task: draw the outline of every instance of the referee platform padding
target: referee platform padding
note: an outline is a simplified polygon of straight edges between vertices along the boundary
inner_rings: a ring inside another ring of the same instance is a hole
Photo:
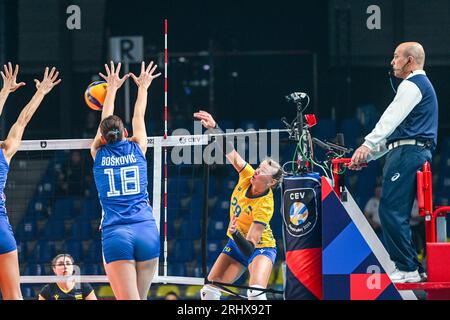
[[[394,271],[395,267],[386,250],[352,197],[347,191],[347,202],[341,202],[327,179],[322,176],[322,246],[323,300],[414,300],[418,299],[411,290],[398,290],[387,275]]]

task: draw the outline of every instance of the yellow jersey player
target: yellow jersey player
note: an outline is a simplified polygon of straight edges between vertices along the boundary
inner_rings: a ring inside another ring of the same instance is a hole
[[[226,157],[239,173],[239,180],[231,196],[230,209],[230,223],[227,234],[230,239],[214,264],[208,276],[208,280],[233,284],[244,272],[248,268],[250,275],[249,286],[256,289],[246,291],[249,300],[267,300],[264,290],[267,286],[276,256],[276,243],[269,224],[274,212],[274,204],[272,188],[277,186],[282,178],[282,170],[279,164],[271,159],[264,160],[256,170],[242,159],[230,142],[225,149]],[[218,132],[222,132],[211,115],[204,111],[194,112],[194,117],[200,120],[205,128],[214,129]],[[201,289],[201,300],[220,300],[221,293],[215,286],[208,284]]]

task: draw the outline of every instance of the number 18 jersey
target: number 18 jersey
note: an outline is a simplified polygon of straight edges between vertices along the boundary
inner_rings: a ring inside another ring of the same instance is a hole
[[[134,223],[154,219],[148,196],[147,187],[147,162],[145,156],[142,152],[137,143],[125,140],[118,142],[104,145],[98,149],[94,163],[93,169],[94,177],[101,205],[103,210],[102,217],[101,228],[113,225]]]

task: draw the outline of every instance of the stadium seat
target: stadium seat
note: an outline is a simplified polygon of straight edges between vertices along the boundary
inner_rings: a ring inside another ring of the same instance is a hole
[[[259,128],[259,126],[258,121],[250,120],[243,120],[245,121],[241,121],[238,126],[239,129],[244,129],[242,130],[246,131],[250,129],[258,130]]]
[[[18,256],[19,262],[26,262],[27,254],[27,247],[28,249],[27,242],[25,241],[17,241],[17,246]]]
[[[101,208],[98,200],[90,199],[83,199],[81,203],[80,213],[80,217],[91,219],[100,218],[101,216]]]
[[[266,125],[266,129],[270,130],[273,129],[283,129],[285,128],[283,124],[280,119],[270,119],[272,120],[268,120]]]
[[[103,270],[102,264],[96,263],[85,263],[82,269],[83,270],[83,274],[88,275],[101,275],[104,273]]]
[[[192,189],[190,183],[191,183],[189,178],[179,177],[175,179],[177,179],[178,189],[178,193],[180,196],[183,195],[190,194]]]
[[[69,218],[73,218],[74,214],[73,200],[69,198],[64,198],[62,199],[57,199],[54,204],[53,209],[52,217],[56,218],[57,217],[62,219]]]
[[[190,261],[195,255],[195,253],[192,241],[186,241],[178,239],[176,241],[175,239],[174,252],[174,256],[173,258],[174,262],[184,263]]]
[[[168,203],[167,205],[169,209],[173,209],[176,210],[180,208],[180,203],[179,199],[178,194],[173,194],[168,191],[168,195],[167,199]],[[162,201],[162,206],[164,206],[164,204]]]
[[[346,147],[349,147],[354,149],[359,146],[357,146],[357,140],[362,134],[361,126],[359,121],[355,118],[347,118],[342,121],[340,128],[340,132],[344,134],[344,143]]]
[[[36,197],[29,203],[26,214],[27,216],[36,220],[40,220],[48,218],[48,214],[47,210],[48,206],[48,200],[44,198],[40,197]]]
[[[178,286],[174,285],[160,285],[157,290],[156,293],[156,297],[159,298],[164,298],[168,293],[173,292],[180,296],[180,290]]]
[[[203,201],[204,201],[202,197],[194,196],[191,199],[189,209],[189,217],[190,215],[191,219],[195,219],[199,220],[202,216],[203,212],[203,206],[204,208]]]
[[[22,295],[24,300],[29,300],[36,299],[38,294],[39,293],[36,293],[33,286],[31,285],[21,284],[21,289]]]
[[[235,129],[234,122],[230,120],[219,120],[217,121],[220,127],[225,131],[227,129]]]
[[[50,172],[47,172],[45,176],[43,178],[37,189],[38,191],[38,197],[42,199],[49,199],[53,197],[54,195],[54,185],[50,176]]]
[[[74,258],[75,262],[75,263],[79,262],[83,260],[83,249],[81,241],[71,240],[66,240],[64,243],[63,247],[65,252],[69,254]]]
[[[97,294],[98,298],[105,298],[110,299],[115,297],[113,291],[111,287],[107,285],[106,285],[99,287]]]
[[[189,286],[186,288],[185,295],[186,298],[195,299],[199,299],[200,297],[200,291],[202,287],[201,286],[197,286],[194,285],[190,286]]]
[[[319,139],[324,140],[332,141],[336,136],[336,124],[335,120],[331,119],[319,119],[316,126],[311,129],[311,132],[313,136]]]
[[[192,192],[194,195],[195,196],[200,196],[204,194],[204,189],[205,183],[203,180],[203,178],[199,179],[195,179],[191,182],[193,182],[193,188]]]
[[[16,239],[21,241],[34,240],[36,239],[37,235],[37,224],[35,219],[33,218],[26,217],[23,222],[19,224],[16,230],[15,235]]]
[[[227,222],[226,222],[219,220],[213,220],[211,219],[208,224],[208,239],[214,240],[218,240],[223,239],[226,233],[228,226]]]
[[[83,220],[79,220],[74,222],[71,228],[71,239],[80,240],[88,240],[92,238],[92,229],[90,221]]]
[[[85,259],[86,262],[91,263],[101,263],[102,261],[102,247],[101,240],[92,240],[88,247]]]
[[[222,241],[214,240],[208,240],[207,247],[207,258],[208,262],[214,262],[222,251],[223,250]]]
[[[227,221],[229,217],[230,203],[230,196],[228,196],[222,195],[216,203],[212,211],[209,212],[209,217],[215,220],[223,221]]]
[[[41,240],[36,243],[30,258],[29,261],[37,263],[48,264],[50,264],[55,255],[55,243],[52,241]]]
[[[171,276],[186,276],[186,265],[183,263],[170,263],[169,261],[168,266],[168,274]]]
[[[64,220],[52,218],[48,220],[44,228],[42,236],[42,239],[49,240],[63,240],[65,236],[65,229]]]
[[[195,219],[184,219],[182,224],[177,235],[178,238],[183,239],[190,241],[201,238],[201,220]]]
[[[24,271],[24,275],[31,276],[36,276],[45,275],[45,269],[43,265],[41,264],[31,263],[27,263],[27,264]]]

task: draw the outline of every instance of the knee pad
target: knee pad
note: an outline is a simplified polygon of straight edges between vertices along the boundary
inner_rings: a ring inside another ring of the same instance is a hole
[[[247,294],[248,300],[267,300],[266,293],[262,293],[265,288],[263,286],[257,285],[252,285],[251,287],[255,288],[259,288],[263,290],[253,289],[249,289],[247,290]]]
[[[221,294],[221,292],[216,288],[210,285],[204,285],[200,291],[200,294],[201,300],[220,300]]]

